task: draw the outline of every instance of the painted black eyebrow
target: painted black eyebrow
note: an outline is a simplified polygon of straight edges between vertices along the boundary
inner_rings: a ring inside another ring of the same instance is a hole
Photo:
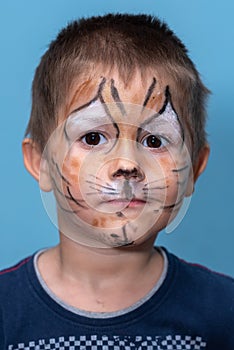
[[[94,98],[93,98],[89,101],[83,105],[81,106],[80,106],[73,111],[72,112],[70,115],[79,111],[89,106],[99,98],[106,82],[106,78],[104,77],[103,76],[102,80],[99,85],[97,93]],[[67,132],[67,124],[68,118],[67,118],[64,124],[63,132],[64,132],[65,137],[68,142],[70,141],[70,139]]]
[[[102,103],[105,110],[105,111],[110,119],[113,125],[116,130],[116,139],[113,145],[109,151],[106,153],[109,153],[115,146],[119,137],[120,133],[120,132],[119,128],[117,124],[114,120],[107,105],[106,104],[106,103],[102,95],[102,90],[101,90],[98,97],[101,103]]]
[[[185,133],[183,125],[174,107],[171,96],[170,90],[168,85],[167,84],[165,91],[165,95],[166,99],[163,106],[159,112],[159,114],[162,114],[165,110],[168,102],[170,102],[172,109],[176,115],[178,122],[180,126],[182,137],[182,144],[184,144],[185,138]]]
[[[144,130],[144,127],[148,124],[154,119],[158,117],[163,114],[169,102],[171,105],[172,109],[175,114],[179,124],[181,131],[183,144],[185,139],[185,135],[183,126],[177,113],[172,102],[169,86],[167,85],[165,89],[164,96],[165,94],[165,100],[163,105],[161,109],[156,113],[151,116],[146,120],[142,123],[138,129],[137,134],[138,139],[142,130]]]
[[[147,104],[155,88],[157,82],[155,77],[153,77],[153,80],[150,86],[149,87],[147,92],[143,103],[143,107],[145,107]]]
[[[104,77],[103,76],[102,80],[99,85],[97,93],[94,98],[93,98],[88,102],[83,105],[80,106],[73,111],[72,112],[70,115],[87,107],[100,98],[102,91],[106,82],[106,78]]]
[[[111,121],[113,125],[116,130],[116,141],[112,148],[111,149],[114,147],[119,137],[120,132],[119,128],[117,124],[114,120],[110,112],[102,95],[102,92],[106,83],[106,78],[104,77],[103,76],[102,80],[99,85],[97,93],[94,98],[93,98],[88,102],[74,110],[70,115],[90,106],[92,103],[98,100],[102,103],[106,113],[111,120]],[[66,126],[68,118],[67,118],[65,122],[64,129],[64,134],[67,141],[70,141],[66,128]],[[119,95],[117,90],[115,87],[116,91],[114,93],[115,98],[119,98]],[[114,99],[113,95],[112,96]]]
[[[115,102],[116,102],[119,109],[123,116],[126,115],[126,111],[123,104],[122,100],[121,100],[117,89],[114,84],[114,79],[111,79],[111,94]]]

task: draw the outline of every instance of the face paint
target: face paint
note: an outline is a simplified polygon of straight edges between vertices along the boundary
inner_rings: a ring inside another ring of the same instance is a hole
[[[148,89],[142,105],[123,103],[112,79],[110,85],[109,94],[114,102],[106,104],[103,96],[104,84],[102,79],[96,96],[83,106],[76,109],[55,131],[50,138],[44,152],[44,156],[49,164],[50,174],[54,195],[56,199],[59,230],[73,240],[85,245],[100,247],[115,247],[134,244],[142,237],[148,237],[163,228],[177,213],[182,203],[186,192],[191,166],[189,153],[185,145],[182,126],[170,100],[169,88],[165,89],[165,100],[158,112],[145,107],[149,102],[156,84],[155,79]],[[44,200],[46,207],[48,200]]]

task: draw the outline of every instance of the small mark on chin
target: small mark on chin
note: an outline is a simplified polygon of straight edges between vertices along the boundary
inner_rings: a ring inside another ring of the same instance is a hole
[[[113,233],[109,235],[112,237],[115,238],[119,238],[119,235]]]
[[[116,212],[117,217],[124,217],[124,214],[121,212]]]

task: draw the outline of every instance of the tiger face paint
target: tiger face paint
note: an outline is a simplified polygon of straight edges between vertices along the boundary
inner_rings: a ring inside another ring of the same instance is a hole
[[[154,235],[167,225],[169,221],[175,217],[182,203],[187,191],[192,169],[190,158],[185,141],[185,135],[181,121],[174,108],[169,86],[158,87],[156,78],[152,78],[149,82],[146,90],[138,90],[133,86],[128,90],[118,87],[118,82],[112,79],[101,78],[93,95],[82,104],[73,100],[70,114],[57,128],[51,136],[44,151],[43,160],[47,162],[54,195],[56,200],[59,230],[73,240],[86,245],[97,247],[113,247],[133,245]],[[48,212],[48,200],[43,200]],[[122,102],[126,100],[131,102]]]

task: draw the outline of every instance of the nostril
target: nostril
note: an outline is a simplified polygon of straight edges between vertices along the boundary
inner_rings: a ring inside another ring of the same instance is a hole
[[[119,169],[112,175],[114,179],[115,178],[123,178],[127,180],[133,178],[141,180],[143,177],[143,175],[140,170],[138,170],[135,166],[134,168],[130,170],[128,169]]]

